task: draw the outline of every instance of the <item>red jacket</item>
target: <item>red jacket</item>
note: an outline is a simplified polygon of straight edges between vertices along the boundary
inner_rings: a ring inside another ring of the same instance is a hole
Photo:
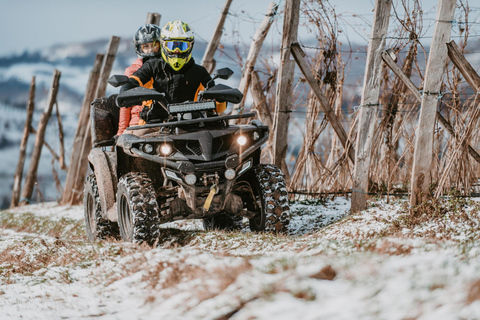
[[[130,126],[138,125],[140,118],[140,113],[143,107],[139,105],[127,108],[120,108],[119,123],[118,128],[117,135],[121,135],[126,128]],[[129,77],[143,65],[143,58],[137,58],[130,67],[126,68],[124,74]]]

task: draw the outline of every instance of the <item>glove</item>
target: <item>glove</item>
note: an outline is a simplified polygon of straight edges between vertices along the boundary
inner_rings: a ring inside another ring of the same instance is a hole
[[[167,118],[168,116],[168,112],[161,106],[155,103],[150,106],[144,106],[141,112],[140,113],[140,118],[146,122],[148,125],[148,123],[157,122],[161,122]]]

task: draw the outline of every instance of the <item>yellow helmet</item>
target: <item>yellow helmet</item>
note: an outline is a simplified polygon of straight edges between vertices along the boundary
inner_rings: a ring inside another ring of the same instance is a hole
[[[190,61],[192,54],[192,50],[194,43],[194,33],[187,23],[179,20],[175,20],[167,23],[161,30],[162,58],[176,71],[182,69],[184,65]]]

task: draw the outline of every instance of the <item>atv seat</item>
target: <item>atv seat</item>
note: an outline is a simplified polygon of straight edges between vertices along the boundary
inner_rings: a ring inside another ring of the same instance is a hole
[[[92,141],[93,147],[113,146],[115,142],[113,138],[118,129],[119,113],[119,109],[116,104],[115,101],[117,95],[115,94],[107,97],[96,99],[91,103],[91,125]]]

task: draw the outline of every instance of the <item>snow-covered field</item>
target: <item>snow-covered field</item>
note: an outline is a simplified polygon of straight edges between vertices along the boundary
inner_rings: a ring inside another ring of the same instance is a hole
[[[348,213],[349,199],[338,198],[328,201],[295,202],[291,205],[293,218],[287,236],[248,232],[204,232],[199,221],[183,221],[166,225],[161,243],[155,248],[113,241],[87,243],[83,229],[82,207],[60,207],[53,202],[0,211],[0,319],[246,319],[480,319],[480,205],[468,199],[448,200],[424,206],[415,215],[408,215],[405,200],[387,204],[382,200],[372,201],[366,211],[352,215]]]

